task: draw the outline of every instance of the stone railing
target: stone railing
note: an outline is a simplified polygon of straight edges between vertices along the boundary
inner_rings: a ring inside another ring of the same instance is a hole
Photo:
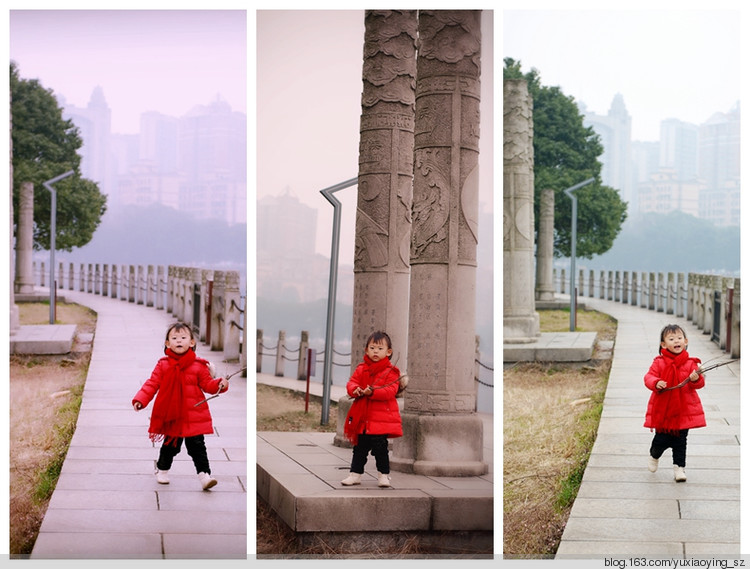
[[[590,270],[580,269],[576,282],[577,298],[597,298],[620,302],[685,318],[696,326],[703,334],[711,334],[711,339],[734,357],[740,357],[740,278],[696,273],[651,272]],[[569,291],[570,281],[564,269],[554,269],[555,290],[563,294]]]
[[[86,292],[166,311],[179,320],[191,324],[201,341],[210,346],[212,351],[221,351],[225,361],[239,361],[246,367],[245,297],[240,291],[240,275],[238,271],[226,271],[177,266],[94,264],[70,264],[59,263],[55,284],[57,291],[72,290]],[[44,263],[34,263],[34,274],[40,286],[50,286]]]

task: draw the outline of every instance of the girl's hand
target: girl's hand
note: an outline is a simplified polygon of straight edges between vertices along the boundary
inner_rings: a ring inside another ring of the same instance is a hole
[[[142,409],[142,406],[140,402],[137,401],[133,403],[133,407],[136,412]]]
[[[228,389],[229,381],[225,378],[221,378],[218,385],[219,389],[219,392],[225,391]]]
[[[373,392],[373,390],[371,386],[368,386],[365,390],[361,391],[364,396],[368,396],[372,394]]]
[[[700,376],[696,369],[695,371],[694,371],[690,374],[689,379],[692,382],[697,382]]]
[[[667,386],[667,382],[663,380],[659,380],[656,385],[656,389],[658,390],[662,390],[666,388]]]

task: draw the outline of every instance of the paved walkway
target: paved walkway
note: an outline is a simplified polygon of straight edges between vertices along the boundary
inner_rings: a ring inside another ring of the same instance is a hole
[[[213,474],[219,483],[211,491],[202,491],[191,461],[184,448],[173,464],[169,485],[158,485],[153,474],[158,451],[148,439],[147,431],[152,403],[143,411],[136,413],[131,406],[132,397],[149,376],[158,358],[162,356],[165,331],[176,318],[162,310],[82,292],[64,291],[65,300],[91,307],[98,315],[92,356],[76,430],[32,554],[32,559],[143,558],[247,558],[247,492],[246,379],[239,374],[230,379],[230,391],[210,401],[216,435],[205,437]],[[239,364],[222,363],[220,353],[211,351],[199,343],[197,353],[215,364],[218,374],[227,375],[240,368]]]
[[[656,474],[647,469],[648,451],[653,434],[642,425],[650,392],[643,385],[643,377],[657,352],[661,327],[670,323],[681,324],[688,337],[690,354],[704,362],[717,358],[719,362],[728,357],[710,338],[684,319],[620,303],[586,298],[586,307],[610,314],[619,321],[611,372],[598,434],[585,475],[558,550],[557,558],[646,557],[675,558],[711,557],[737,557],[740,553],[740,360],[707,373],[705,387],[699,392],[707,419],[707,427],[691,430],[688,440],[687,483],[674,483],[670,451],[664,453]]]

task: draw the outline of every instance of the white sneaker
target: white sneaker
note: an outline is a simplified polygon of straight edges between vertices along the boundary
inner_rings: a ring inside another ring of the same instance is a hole
[[[217,480],[215,479],[209,474],[205,472],[202,472],[197,475],[202,486],[203,490],[207,490],[217,485]]]
[[[166,470],[161,470],[157,469],[156,472],[156,479],[159,484],[169,484],[168,472],[170,471]]]
[[[346,479],[341,481],[341,484],[345,486],[357,485],[361,483],[361,474],[353,472],[350,472]]]
[[[378,486],[381,487],[390,487],[390,476],[379,472],[378,475]]]
[[[673,465],[674,471],[674,477],[676,482],[685,482],[687,478],[685,473],[684,468],[677,465]]]
[[[659,459],[656,459],[650,456],[649,455],[648,468],[650,472],[656,472],[658,468],[658,465]]]

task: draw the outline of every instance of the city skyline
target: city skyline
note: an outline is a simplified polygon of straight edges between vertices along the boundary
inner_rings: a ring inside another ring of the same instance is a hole
[[[152,111],[181,116],[198,104],[207,104],[219,95],[235,110],[247,114],[247,50],[246,29],[247,15],[244,10],[67,10],[13,10],[9,12],[10,34],[9,50],[10,60],[17,63],[20,76],[25,79],[38,79],[42,85],[65,99],[66,104],[85,108],[94,89],[101,86],[112,112],[112,132],[118,134],[137,134],[141,113]]]
[[[541,3],[532,1],[523,5],[523,9],[503,9],[503,58],[508,57],[520,62],[524,73],[534,68],[539,70],[542,85],[560,87],[564,94],[585,105],[590,112],[606,114],[614,97],[621,93],[628,113],[633,117],[632,141],[658,141],[660,121],[673,118],[694,124],[705,122],[714,112],[728,112],[740,99],[742,77],[740,12],[738,3],[732,11],[725,3],[713,9],[691,10],[635,6],[631,9],[604,8],[586,9],[569,8],[535,9]]]

